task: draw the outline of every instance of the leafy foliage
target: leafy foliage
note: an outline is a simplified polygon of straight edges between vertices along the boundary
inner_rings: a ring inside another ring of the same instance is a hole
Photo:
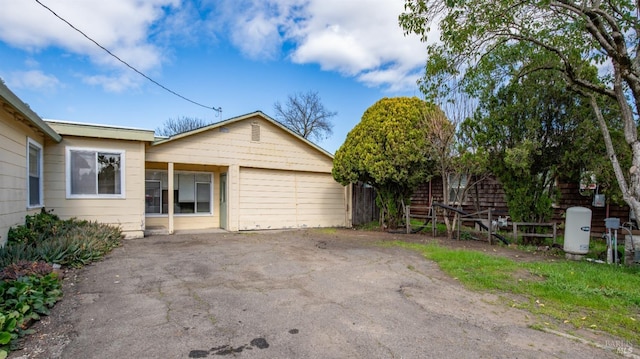
[[[28,326],[31,321],[39,319],[41,315],[49,315],[49,310],[62,296],[61,285],[50,263],[57,263],[65,266],[78,267],[100,259],[118,245],[122,236],[120,228],[97,223],[72,219],[63,221],[51,213],[43,210],[38,215],[26,216],[25,224],[11,229],[8,243],[0,250],[0,276],[1,280],[0,285],[0,359],[6,357],[18,338],[29,333]]]
[[[463,78],[463,82],[469,81],[470,91],[486,85],[491,88],[497,88],[526,74],[539,71],[548,75],[556,76],[569,88],[584,97],[600,130],[608,158],[624,201],[640,214],[640,147],[638,143],[638,117],[640,113],[640,21],[637,1],[628,0],[596,1],[549,0],[545,1],[485,0],[446,1],[442,0],[405,0],[405,12],[399,16],[400,24],[406,32],[418,34],[426,42],[431,34],[431,25],[438,20],[440,40],[427,45],[428,58],[420,87],[429,97],[438,98],[448,94],[455,79]],[[626,163],[619,160],[626,155],[616,147],[613,133],[618,129],[623,129],[625,150],[632,157]],[[619,117],[619,127],[605,116],[610,103],[614,103]],[[479,72],[492,75],[484,78],[485,82],[473,82],[473,77]],[[594,65],[598,67],[599,72],[593,73]]]
[[[49,315],[49,310],[62,296],[61,286],[55,273],[50,273],[43,276],[32,275],[19,277],[18,279],[0,282],[0,357],[6,357],[16,339],[30,333],[28,327],[31,321],[38,320],[41,315]]]
[[[65,222],[60,221],[58,216],[54,215],[52,211],[47,212],[43,207],[40,213],[32,215],[27,215],[25,218],[25,223],[26,224],[10,228],[8,234],[8,243],[25,243],[31,245],[41,241],[45,238],[57,235],[55,234],[64,229],[60,227],[65,225]]]
[[[49,263],[56,263],[64,266],[79,267],[99,259],[119,245],[122,236],[120,228],[93,222],[71,219],[63,221],[43,210],[40,214],[26,217],[25,224],[11,229],[10,240],[5,247],[0,248],[0,268],[22,261],[43,261]]]
[[[507,84],[495,84],[496,89],[487,84],[480,90],[479,107],[473,118],[463,123],[462,129],[478,147],[483,147],[490,155],[489,167],[499,180],[504,188],[510,215],[515,221],[526,222],[546,222],[552,214],[552,203],[558,198],[554,187],[556,179],[564,172],[585,166],[589,158],[599,158],[604,155],[604,151],[587,153],[584,149],[585,136],[601,137],[598,131],[585,131],[581,123],[588,122],[595,128],[594,121],[584,120],[591,118],[589,104],[574,92],[568,91],[562,79],[552,74],[536,72],[512,78]],[[578,151],[589,157],[577,158],[568,155]]]
[[[310,139],[321,140],[329,137],[332,133],[333,124],[329,120],[338,113],[327,110],[324,106],[317,91],[309,91],[305,93],[297,93],[293,95],[289,95],[287,100],[284,105],[279,102],[274,103],[275,118],[285,126],[305,139]]]
[[[377,201],[388,218],[388,225],[393,229],[400,223],[403,211],[403,204],[407,204],[416,186],[429,178],[434,172],[434,165],[431,154],[432,123],[447,123],[446,115],[435,105],[416,98],[400,97],[398,98],[383,98],[365,111],[360,122],[347,136],[345,143],[339,148],[334,157],[333,176],[337,181],[344,185],[351,183],[364,182],[376,188],[378,196]]]

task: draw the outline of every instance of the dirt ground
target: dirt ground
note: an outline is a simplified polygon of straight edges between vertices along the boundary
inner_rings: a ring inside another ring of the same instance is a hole
[[[64,281],[64,297],[55,307],[50,315],[34,325],[35,334],[22,341],[23,349],[12,352],[9,358],[200,358],[222,356],[261,358],[422,358],[426,357],[495,358],[559,358],[620,357],[615,347],[624,344],[627,356],[633,356],[634,349],[610,336],[590,330],[578,331],[553,322],[553,333],[530,328],[551,321],[508,306],[496,295],[471,292],[440,271],[436,265],[413,252],[394,247],[387,248],[376,245],[379,241],[403,240],[419,242],[436,241],[447,246],[477,250],[518,260],[553,259],[543,251],[533,253],[477,241],[452,241],[421,236],[341,229],[236,233],[195,233],[127,240],[104,260],[79,270],[67,271]]]

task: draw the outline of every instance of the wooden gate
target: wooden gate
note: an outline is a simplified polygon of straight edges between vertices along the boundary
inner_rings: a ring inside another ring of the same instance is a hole
[[[352,196],[352,225],[357,226],[372,222],[372,221],[379,220],[380,211],[376,204],[376,192],[374,188],[363,183],[358,183],[353,185]]]

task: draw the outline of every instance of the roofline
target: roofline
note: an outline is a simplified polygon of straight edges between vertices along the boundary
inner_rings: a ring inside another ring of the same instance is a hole
[[[38,116],[35,112],[6,86],[2,80],[0,80],[0,96],[4,99],[34,125],[39,130],[56,142],[61,142],[62,138],[58,133],[45,123],[43,119]]]
[[[153,130],[129,127],[78,122],[51,120],[44,120],[63,136],[72,136],[121,140],[127,140],[147,142],[153,142],[156,138]]]
[[[335,157],[332,154],[321,147],[312,142],[289,129],[278,121],[272,118],[261,111],[255,111],[250,113],[234,117],[209,125],[175,135],[168,138],[159,140],[153,143],[152,146],[160,145],[166,143],[203,132],[235,123],[253,117],[258,116],[272,123],[286,132],[297,138],[332,159]]]
[[[97,127],[117,129],[133,130],[140,131],[146,131],[150,132],[155,130],[146,129],[144,128],[125,126],[120,126],[104,124],[81,122],[65,120],[50,119],[42,119],[47,123],[57,123],[64,124],[77,125]]]

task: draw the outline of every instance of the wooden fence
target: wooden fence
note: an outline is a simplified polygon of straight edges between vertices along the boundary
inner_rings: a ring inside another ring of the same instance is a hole
[[[376,193],[375,189],[362,183],[352,185],[352,225],[355,226],[366,224],[379,219],[380,211],[376,204]]]

